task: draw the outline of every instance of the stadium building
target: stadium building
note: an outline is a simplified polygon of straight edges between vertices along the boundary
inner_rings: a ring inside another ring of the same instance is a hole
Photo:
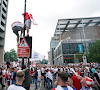
[[[65,63],[78,62],[75,57],[77,54],[82,55],[79,53],[84,53],[88,52],[88,49],[91,44],[92,43],[96,41],[96,40],[100,40],[100,17],[92,17],[90,18],[81,18],[65,19],[60,19],[58,20],[54,35],[54,37],[56,37],[59,42],[59,43],[54,50],[53,55],[54,53],[54,58],[53,60],[54,64],[59,65],[63,65]]]

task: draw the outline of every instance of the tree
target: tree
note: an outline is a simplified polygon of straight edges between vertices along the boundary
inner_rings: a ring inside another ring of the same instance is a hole
[[[18,61],[17,56],[17,54],[15,50],[13,49],[11,49],[9,53],[8,50],[6,53],[5,51],[4,58],[5,61],[11,60],[9,61]]]
[[[7,52],[9,51],[5,52],[4,56],[4,60],[6,63],[9,59],[9,52]]]
[[[76,60],[77,58],[79,62],[83,62],[83,53],[77,53],[76,56]]]
[[[88,53],[87,58],[89,62],[99,62],[100,64],[100,40],[98,40],[90,46],[89,49]]]

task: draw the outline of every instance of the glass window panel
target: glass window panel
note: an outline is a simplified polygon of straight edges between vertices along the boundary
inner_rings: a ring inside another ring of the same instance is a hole
[[[58,24],[67,24],[68,22],[68,20],[63,20],[65,21],[59,21]]]
[[[92,23],[87,26],[93,26],[97,23]]]
[[[82,27],[86,25],[87,24],[80,24],[76,27]]]
[[[68,25],[67,29],[68,28],[72,28],[75,27],[76,24],[74,24],[70,25],[72,24]]]
[[[57,28],[65,28],[66,25],[58,25]]]
[[[100,20],[99,19],[95,19],[91,22],[99,22]]]
[[[87,23],[92,19],[84,19],[80,22],[83,23]]]
[[[71,20],[70,23],[78,23],[79,20]]]

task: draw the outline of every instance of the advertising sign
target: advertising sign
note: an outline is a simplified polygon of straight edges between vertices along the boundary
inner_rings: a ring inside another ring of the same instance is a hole
[[[78,44],[79,52],[79,53],[83,53],[83,51],[82,44]]]

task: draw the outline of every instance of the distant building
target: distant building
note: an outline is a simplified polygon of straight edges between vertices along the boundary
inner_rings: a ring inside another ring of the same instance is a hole
[[[100,17],[91,17],[89,18],[80,18],[64,19],[60,19],[58,20],[54,35],[55,37],[56,35],[59,40],[59,44],[56,47],[53,52],[54,58],[53,57],[54,63],[54,64],[59,65],[63,65],[64,63],[68,63],[75,62],[75,56],[78,52],[79,53],[81,52],[78,50],[83,49],[83,53],[86,53],[88,50],[88,48],[91,44],[92,43],[96,41],[96,40],[100,40]]]
[[[56,47],[59,43],[59,41],[58,36],[55,36],[51,38],[50,45],[50,64],[53,65],[54,63],[54,51]]]
[[[32,61],[41,60],[45,58],[45,56],[33,50],[32,53],[32,58],[31,56],[30,61]]]
[[[50,51],[48,53],[48,63],[49,61],[51,65],[51,62]]]
[[[62,39],[60,43],[59,43],[54,51],[54,64],[57,65],[63,65],[65,62],[65,64],[72,63],[78,63],[79,62],[77,58],[76,60],[76,55],[81,55],[81,57],[83,52],[84,54],[84,49],[83,42],[76,40],[68,40],[64,39],[63,41]],[[87,51],[89,46],[90,47],[92,45],[90,44],[96,41],[86,41]]]
[[[8,1],[10,0],[0,0],[0,63],[3,63],[4,61],[4,50],[5,40],[6,26],[7,19],[8,7]]]

